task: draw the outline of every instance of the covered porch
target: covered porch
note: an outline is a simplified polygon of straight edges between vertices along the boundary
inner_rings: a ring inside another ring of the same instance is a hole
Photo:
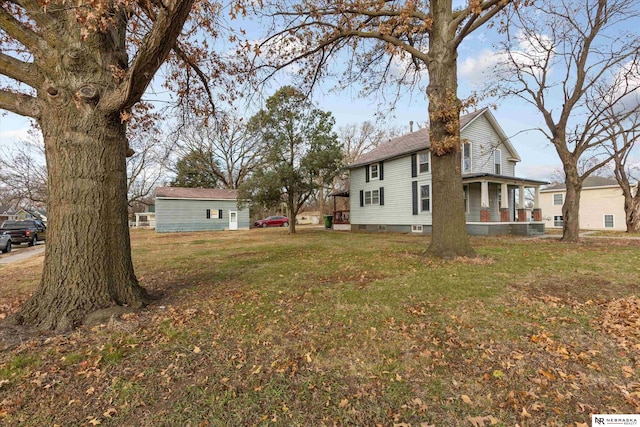
[[[333,214],[332,227],[334,230],[347,231],[351,231],[350,219],[349,200],[350,194],[349,190],[338,190],[331,193],[330,195],[333,199]]]
[[[467,226],[470,234],[479,235],[497,235],[501,234],[534,235],[544,233],[544,224],[539,203],[539,196],[540,186],[547,184],[546,182],[522,178],[485,173],[463,174],[463,179]]]

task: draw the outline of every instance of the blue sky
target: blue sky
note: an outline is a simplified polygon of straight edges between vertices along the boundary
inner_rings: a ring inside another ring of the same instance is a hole
[[[546,180],[556,171],[562,167],[555,151],[543,134],[537,131],[525,131],[533,128],[544,127],[541,115],[525,102],[514,98],[501,101],[491,100],[482,101],[480,108],[492,102],[498,106],[492,112],[520,155],[522,162],[516,167],[516,174],[521,177]],[[481,28],[469,37],[459,48],[458,70],[459,82],[459,97],[464,98],[482,87],[483,71],[490,67],[494,56],[493,46],[497,39],[495,31],[487,28]],[[314,100],[319,107],[333,113],[338,126],[366,121],[376,121],[379,99],[361,99],[349,91],[331,91],[326,83],[323,91],[317,91]],[[422,124],[428,120],[427,102],[424,90],[417,89],[409,96],[405,96],[397,102],[395,110],[389,113],[381,125],[401,127],[408,131],[410,121]],[[0,146],[11,146],[26,136],[30,120],[11,114],[0,116]],[[271,84],[273,93],[279,85],[277,81]],[[260,28],[253,28],[250,33],[259,34]],[[268,97],[272,93],[265,93],[264,98]],[[156,94],[148,98],[157,98]]]

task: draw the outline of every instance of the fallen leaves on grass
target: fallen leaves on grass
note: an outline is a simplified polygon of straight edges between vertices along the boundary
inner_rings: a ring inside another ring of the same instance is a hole
[[[617,299],[606,304],[602,318],[597,320],[596,327],[612,336],[618,343],[622,347],[629,349],[640,350],[640,298],[635,296],[625,298]]]
[[[469,416],[467,419],[472,425],[474,427],[485,427],[485,423],[490,423],[487,425],[495,425],[499,423],[499,419],[496,418],[492,416],[473,417]]]

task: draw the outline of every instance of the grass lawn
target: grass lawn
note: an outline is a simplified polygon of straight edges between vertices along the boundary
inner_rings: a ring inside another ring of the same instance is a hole
[[[300,227],[298,234],[289,237],[284,229],[186,234],[156,234],[152,231],[132,231],[133,256],[139,281],[154,293],[164,295],[145,310],[61,336],[36,336],[12,347],[0,342],[0,424],[27,426],[407,426],[589,426],[592,413],[640,413],[640,240],[586,239],[579,245],[564,244],[554,239],[478,238],[473,242],[481,258],[439,262],[424,257],[429,238],[414,235],[343,233]],[[0,302],[0,319],[13,313],[37,283],[42,256],[18,265],[0,266],[4,299]]]

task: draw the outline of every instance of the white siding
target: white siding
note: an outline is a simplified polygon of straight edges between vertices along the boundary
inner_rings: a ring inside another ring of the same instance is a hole
[[[414,178],[411,177],[411,156],[407,156],[397,159],[384,161],[384,173],[383,180],[374,179],[367,183],[365,181],[365,167],[361,167],[351,171],[350,181],[351,185],[350,196],[350,224],[362,224],[373,225],[377,224],[392,225],[431,225],[431,212],[421,212],[417,215],[413,215],[412,198],[412,181],[418,181],[418,193],[421,185],[431,184],[431,173],[423,173]],[[378,189],[384,187],[384,206],[372,205],[360,207],[360,190],[367,191]]]
[[[625,214],[624,207],[624,199],[620,188],[582,188],[579,212],[579,225],[581,229],[598,230],[617,230],[622,231],[626,230]],[[565,196],[565,190],[558,190],[549,192],[541,192],[539,201],[546,227],[554,228],[554,216],[562,216],[562,205],[554,205],[553,200],[554,194],[562,194],[563,203]],[[614,215],[614,228],[605,228],[604,223],[604,215]]]
[[[235,200],[204,200],[174,199],[156,198],[156,232],[169,232],[182,231],[180,232],[215,230],[225,230],[229,229],[229,211],[238,211],[238,229],[249,229],[249,210],[246,208],[239,210]],[[211,212],[211,218],[206,218],[206,212],[208,208]],[[222,218],[218,218],[219,210],[222,210]]]
[[[406,155],[400,158],[384,161],[383,172],[383,180],[375,179],[366,182],[365,166],[350,170],[350,222],[354,225],[432,225],[432,217],[430,212],[420,212],[413,216],[412,191],[412,182],[416,180],[418,187],[418,206],[420,210],[420,186],[432,183],[431,173],[418,173],[418,177],[411,177],[411,155]],[[489,121],[483,115],[462,130],[461,137],[472,143],[472,173],[494,173],[494,163],[493,152],[496,147],[502,150],[501,175],[515,176],[515,162],[507,160],[512,156]],[[466,217],[468,221],[480,221],[480,183],[472,183],[469,189],[469,211]],[[384,206],[375,205],[360,206],[360,191],[370,191],[384,187]],[[489,194],[493,221],[499,221],[500,216],[497,205],[497,185],[490,185]],[[461,190],[459,197],[463,197]],[[433,195],[433,185],[431,191]]]
[[[515,162],[508,160],[511,156],[505,144],[500,142],[500,138],[490,123],[483,115],[479,117],[462,130],[460,137],[472,143],[472,173],[494,173],[494,160],[493,153],[496,149],[500,149],[502,153],[501,164],[501,175],[510,176],[515,176]]]

